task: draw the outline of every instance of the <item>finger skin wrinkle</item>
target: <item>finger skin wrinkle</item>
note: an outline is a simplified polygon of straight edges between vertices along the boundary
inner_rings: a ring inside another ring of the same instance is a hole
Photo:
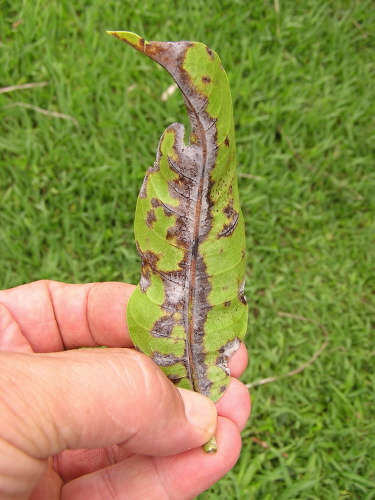
[[[108,447],[106,450],[106,457],[108,464],[108,466],[114,465],[125,460],[127,457],[121,447],[117,445],[113,445],[115,446]]]
[[[56,323],[64,350],[77,348],[83,345],[88,346],[97,346],[98,344],[93,338],[87,314],[89,306],[89,297],[91,292],[97,284],[93,283],[82,285],[71,285],[50,281],[48,285],[48,290]]]
[[[88,291],[85,295],[85,315],[87,326],[87,330],[92,340],[92,345],[96,346],[99,345],[95,338],[92,327],[91,326],[89,312],[89,307],[90,297],[92,292],[97,285],[95,282],[92,287],[90,287]]]
[[[162,467],[158,466],[158,460],[150,456],[150,463],[154,471],[154,475],[156,479],[160,479],[158,481],[154,481],[161,487],[159,488],[163,491],[158,492],[158,494],[154,496],[155,499],[172,500],[176,500],[176,491],[170,491],[163,485],[173,483],[170,479],[169,474],[166,474],[166,469]]]
[[[48,280],[42,280],[25,285],[22,285],[8,290],[0,291],[0,301],[9,311],[13,317],[20,331],[20,335],[27,340],[34,352],[45,352],[58,351],[62,349],[62,345],[53,311],[52,305],[48,289]],[[17,341],[20,342],[20,337]]]
[[[122,444],[131,449],[132,443],[137,443],[139,436],[147,430],[150,436],[150,452],[152,447],[152,443],[155,438],[155,430],[158,436],[165,422],[161,419],[165,414],[164,408],[166,403],[165,398],[155,398],[155,394],[164,395],[164,385],[159,377],[164,375],[159,370],[155,369],[150,372],[144,366],[145,362],[150,363],[149,359],[139,356],[133,356],[136,367],[139,371],[139,376],[136,377],[137,383],[132,389],[136,393],[143,393],[144,405],[148,410],[146,414],[139,414],[137,419],[132,419],[133,426],[128,428],[130,434],[126,441]],[[159,422],[157,426],[147,429],[147,425],[150,412],[153,416],[153,421]],[[135,374],[137,370],[133,370],[132,373]],[[130,379],[129,384],[130,382],[135,379]],[[155,366],[149,365],[153,368]],[[129,385],[127,389],[129,392]]]
[[[105,494],[102,498],[104,500],[108,498],[108,500],[121,500],[123,497],[123,491],[117,491],[114,485],[117,484],[116,481],[113,481],[113,476],[110,472],[110,467],[107,467],[101,470],[101,477],[103,481],[103,487]]]
[[[8,351],[23,352],[33,352],[29,342],[27,340],[23,335],[14,317],[9,309],[5,305],[0,302],[0,350]]]
[[[60,336],[62,347],[63,345],[63,350],[67,349],[65,347],[64,340],[62,335],[61,330],[56,314],[56,310],[54,302],[53,294],[51,290],[51,286],[52,284],[51,280],[46,280],[46,287],[49,297],[50,302],[52,307],[52,311],[54,319],[58,332]]]

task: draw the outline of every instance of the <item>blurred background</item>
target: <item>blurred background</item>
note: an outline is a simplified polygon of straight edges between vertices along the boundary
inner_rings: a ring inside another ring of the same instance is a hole
[[[375,499],[375,348],[374,343],[375,313],[375,117],[375,5],[374,1],[280,0],[197,0],[193,2],[93,0],[0,1],[0,288],[6,288],[44,278],[77,283],[114,280],[138,283],[139,263],[133,236],[133,221],[136,199],[147,167],[153,164],[159,138],[170,122],[188,123],[180,92],[161,97],[173,81],[163,69],[107,34],[106,30],[131,30],[150,40],[190,40],[203,42],[219,54],[231,83],[238,148],[238,176],[248,242],[246,291],[251,315],[246,341],[251,361],[242,381],[252,384],[253,414],[243,435],[243,451],[235,469],[198,499],[274,500],[311,499]],[[314,353],[321,353],[303,372],[258,386],[265,378],[287,374],[310,360]]]

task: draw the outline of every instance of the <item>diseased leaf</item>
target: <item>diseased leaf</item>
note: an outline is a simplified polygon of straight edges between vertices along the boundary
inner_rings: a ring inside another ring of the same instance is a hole
[[[148,169],[138,198],[135,219],[135,235],[138,251],[142,261],[140,282],[130,299],[127,310],[127,318],[130,334],[135,346],[154,360],[177,386],[197,391],[217,402],[230,382],[227,361],[239,346],[247,328],[247,307],[244,292],[245,264],[245,238],[243,217],[240,209],[236,176],[236,154],[231,95],[228,80],[217,54],[203,44],[194,42],[148,42],[133,33],[123,32],[109,32],[157,62],[169,72],[182,92],[191,125],[189,144],[184,143],[184,126],[176,122],[169,126],[161,137],[155,164]]]

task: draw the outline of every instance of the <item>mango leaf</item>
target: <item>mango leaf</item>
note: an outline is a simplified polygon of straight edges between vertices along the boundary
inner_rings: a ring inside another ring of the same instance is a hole
[[[177,386],[193,390],[205,395],[215,402],[223,394],[229,383],[228,359],[237,349],[246,332],[247,322],[247,307],[244,292],[245,264],[245,237],[243,216],[240,209],[236,176],[236,154],[231,95],[228,80],[217,54],[203,44],[194,42],[148,42],[132,32],[107,32],[126,42],[158,63],[168,71],[182,92],[191,127],[189,143],[184,142],[185,132],[183,124],[175,123],[167,128],[160,139],[156,161],[148,170],[138,197],[135,219],[135,237],[138,251],[142,261],[140,282],[130,299],[127,309],[127,318],[130,334],[135,346],[154,360]]]

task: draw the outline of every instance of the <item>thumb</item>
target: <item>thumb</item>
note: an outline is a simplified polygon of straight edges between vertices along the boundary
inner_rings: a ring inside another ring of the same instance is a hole
[[[191,391],[176,389],[156,364],[144,355],[129,349],[89,349],[45,354],[27,354],[0,352],[0,457],[2,444],[6,446],[8,457],[16,456],[14,450],[19,450],[23,458],[28,457],[39,463],[66,449],[97,448],[123,443],[128,450],[134,453],[150,455],[172,455],[202,445],[214,434],[216,426],[216,410],[214,404],[207,398]],[[0,459],[0,480],[5,474]]]

